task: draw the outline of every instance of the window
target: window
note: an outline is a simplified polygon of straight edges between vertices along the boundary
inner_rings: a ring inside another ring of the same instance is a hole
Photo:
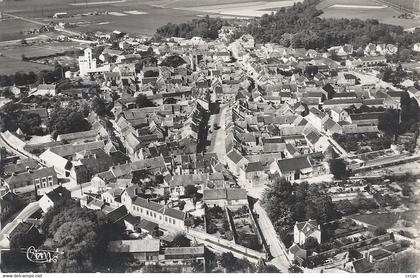
[[[164,221],[167,222],[167,218],[166,215]]]
[[[154,214],[154,218],[156,218],[157,217],[155,212]]]
[[[146,209],[146,215],[149,215],[149,213]]]
[[[54,177],[50,176],[48,178],[48,186],[53,186],[53,178]]]

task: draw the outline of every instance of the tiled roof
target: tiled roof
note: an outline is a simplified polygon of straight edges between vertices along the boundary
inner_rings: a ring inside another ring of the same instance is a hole
[[[307,156],[302,156],[304,157],[297,157],[288,159],[278,160],[278,166],[280,170],[280,171],[284,173],[303,169],[312,167]]]
[[[170,208],[166,207],[168,208],[165,208],[164,214],[173,218],[181,220],[185,220],[185,213],[181,211],[176,209]]]

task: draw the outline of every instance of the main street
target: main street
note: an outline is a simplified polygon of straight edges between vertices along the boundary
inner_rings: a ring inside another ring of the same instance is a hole
[[[226,151],[225,142],[226,138],[225,123],[226,113],[229,107],[228,103],[220,106],[220,110],[218,114],[211,115],[209,122],[210,128],[213,132],[211,138],[211,142],[210,146],[208,150],[209,153],[216,153],[220,162],[224,164],[226,163]],[[212,128],[215,123],[221,128],[216,129]]]

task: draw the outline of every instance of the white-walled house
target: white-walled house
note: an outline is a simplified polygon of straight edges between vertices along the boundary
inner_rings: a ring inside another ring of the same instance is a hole
[[[294,243],[301,245],[303,245],[305,242],[307,238],[311,237],[315,238],[318,242],[319,243],[321,243],[321,231],[320,224],[319,226],[315,220],[313,220],[309,219],[308,221],[298,222],[297,221],[294,227]]]

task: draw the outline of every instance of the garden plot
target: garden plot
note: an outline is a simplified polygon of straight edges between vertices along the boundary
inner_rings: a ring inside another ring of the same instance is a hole
[[[236,208],[232,207],[228,208],[228,210],[233,226],[234,236],[236,243],[242,246],[258,251],[262,251],[263,248],[260,237],[258,236],[258,232],[249,210],[248,206],[242,206],[244,207]]]

